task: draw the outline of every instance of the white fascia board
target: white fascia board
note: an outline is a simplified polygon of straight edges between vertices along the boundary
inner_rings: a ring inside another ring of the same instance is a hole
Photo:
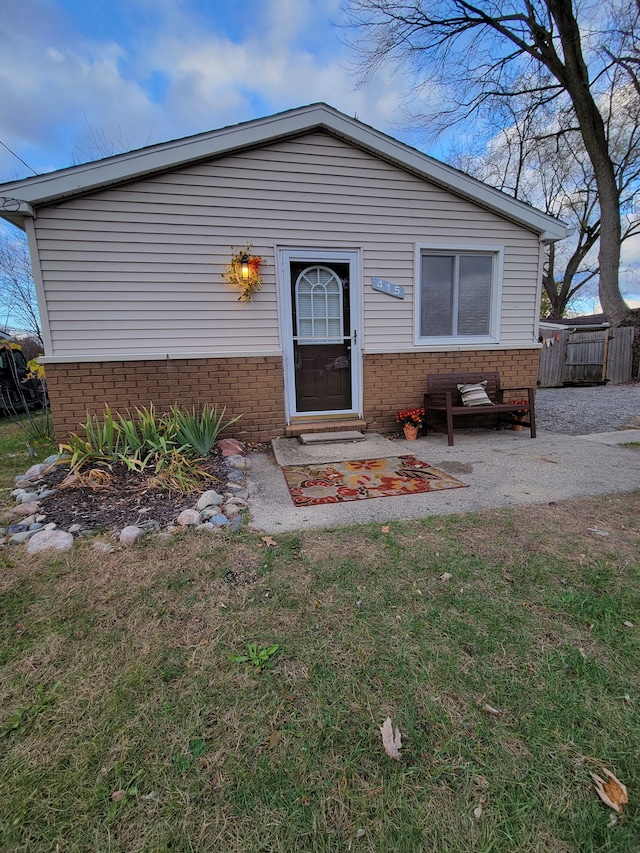
[[[178,140],[147,147],[99,161],[72,167],[0,186],[0,194],[11,196],[15,193],[23,201],[38,205],[42,205],[61,199],[104,188],[203,160],[268,143],[305,132],[321,123],[315,108],[307,107],[300,110],[254,121]]]
[[[203,359],[211,360],[220,359],[278,357],[282,356],[282,350],[272,349],[274,350],[265,350],[258,353],[254,351],[240,351],[231,353],[201,352],[175,352],[163,353],[157,352],[101,353],[77,355],[52,355],[40,357],[40,363],[45,364],[90,363],[109,362],[156,361],[163,361]]]
[[[520,224],[538,233],[542,242],[559,240],[567,236],[567,227],[561,222],[501,192],[326,105],[320,103],[299,108],[272,116],[182,139],[151,146],[96,162],[90,163],[0,186],[0,194],[12,195],[29,204],[42,205],[67,197],[71,197],[180,167],[196,162],[271,143],[318,129],[322,129],[371,153]]]

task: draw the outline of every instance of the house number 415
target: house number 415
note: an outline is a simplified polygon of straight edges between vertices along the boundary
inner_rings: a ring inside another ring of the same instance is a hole
[[[375,290],[400,299],[404,299],[405,294],[404,287],[400,286],[376,277],[372,277],[372,288]]]

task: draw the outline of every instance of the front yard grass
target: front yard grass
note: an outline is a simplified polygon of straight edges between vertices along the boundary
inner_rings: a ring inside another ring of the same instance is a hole
[[[191,533],[98,557],[84,541],[66,555],[26,556],[21,546],[0,551],[0,847],[8,851],[358,851],[374,853],[413,851],[637,851],[640,847],[640,713],[640,493],[558,504],[274,536],[275,547],[253,533],[205,536]],[[619,818],[597,798],[589,772],[607,766],[629,788],[630,802]],[[383,751],[379,728],[388,715],[403,734],[402,760],[393,762]],[[250,642],[260,650],[279,644],[265,668],[229,659],[245,653]]]

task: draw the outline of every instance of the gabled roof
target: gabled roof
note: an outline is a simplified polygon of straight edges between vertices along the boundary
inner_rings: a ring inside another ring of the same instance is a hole
[[[322,103],[294,109],[271,116],[180,139],[146,147],[104,159],[0,185],[0,216],[21,227],[25,216],[33,216],[36,208],[155,174],[168,171],[201,161],[269,144],[317,130],[325,131],[454,193],[538,233],[543,241],[553,241],[567,237],[567,228],[562,222],[481,182]]]

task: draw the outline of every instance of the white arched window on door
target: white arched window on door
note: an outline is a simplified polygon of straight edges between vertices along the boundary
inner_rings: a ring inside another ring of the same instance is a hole
[[[343,316],[343,285],[341,280],[333,270],[325,266],[315,265],[302,270],[295,283],[295,294],[297,325],[297,343],[302,345],[336,343],[344,341]]]

